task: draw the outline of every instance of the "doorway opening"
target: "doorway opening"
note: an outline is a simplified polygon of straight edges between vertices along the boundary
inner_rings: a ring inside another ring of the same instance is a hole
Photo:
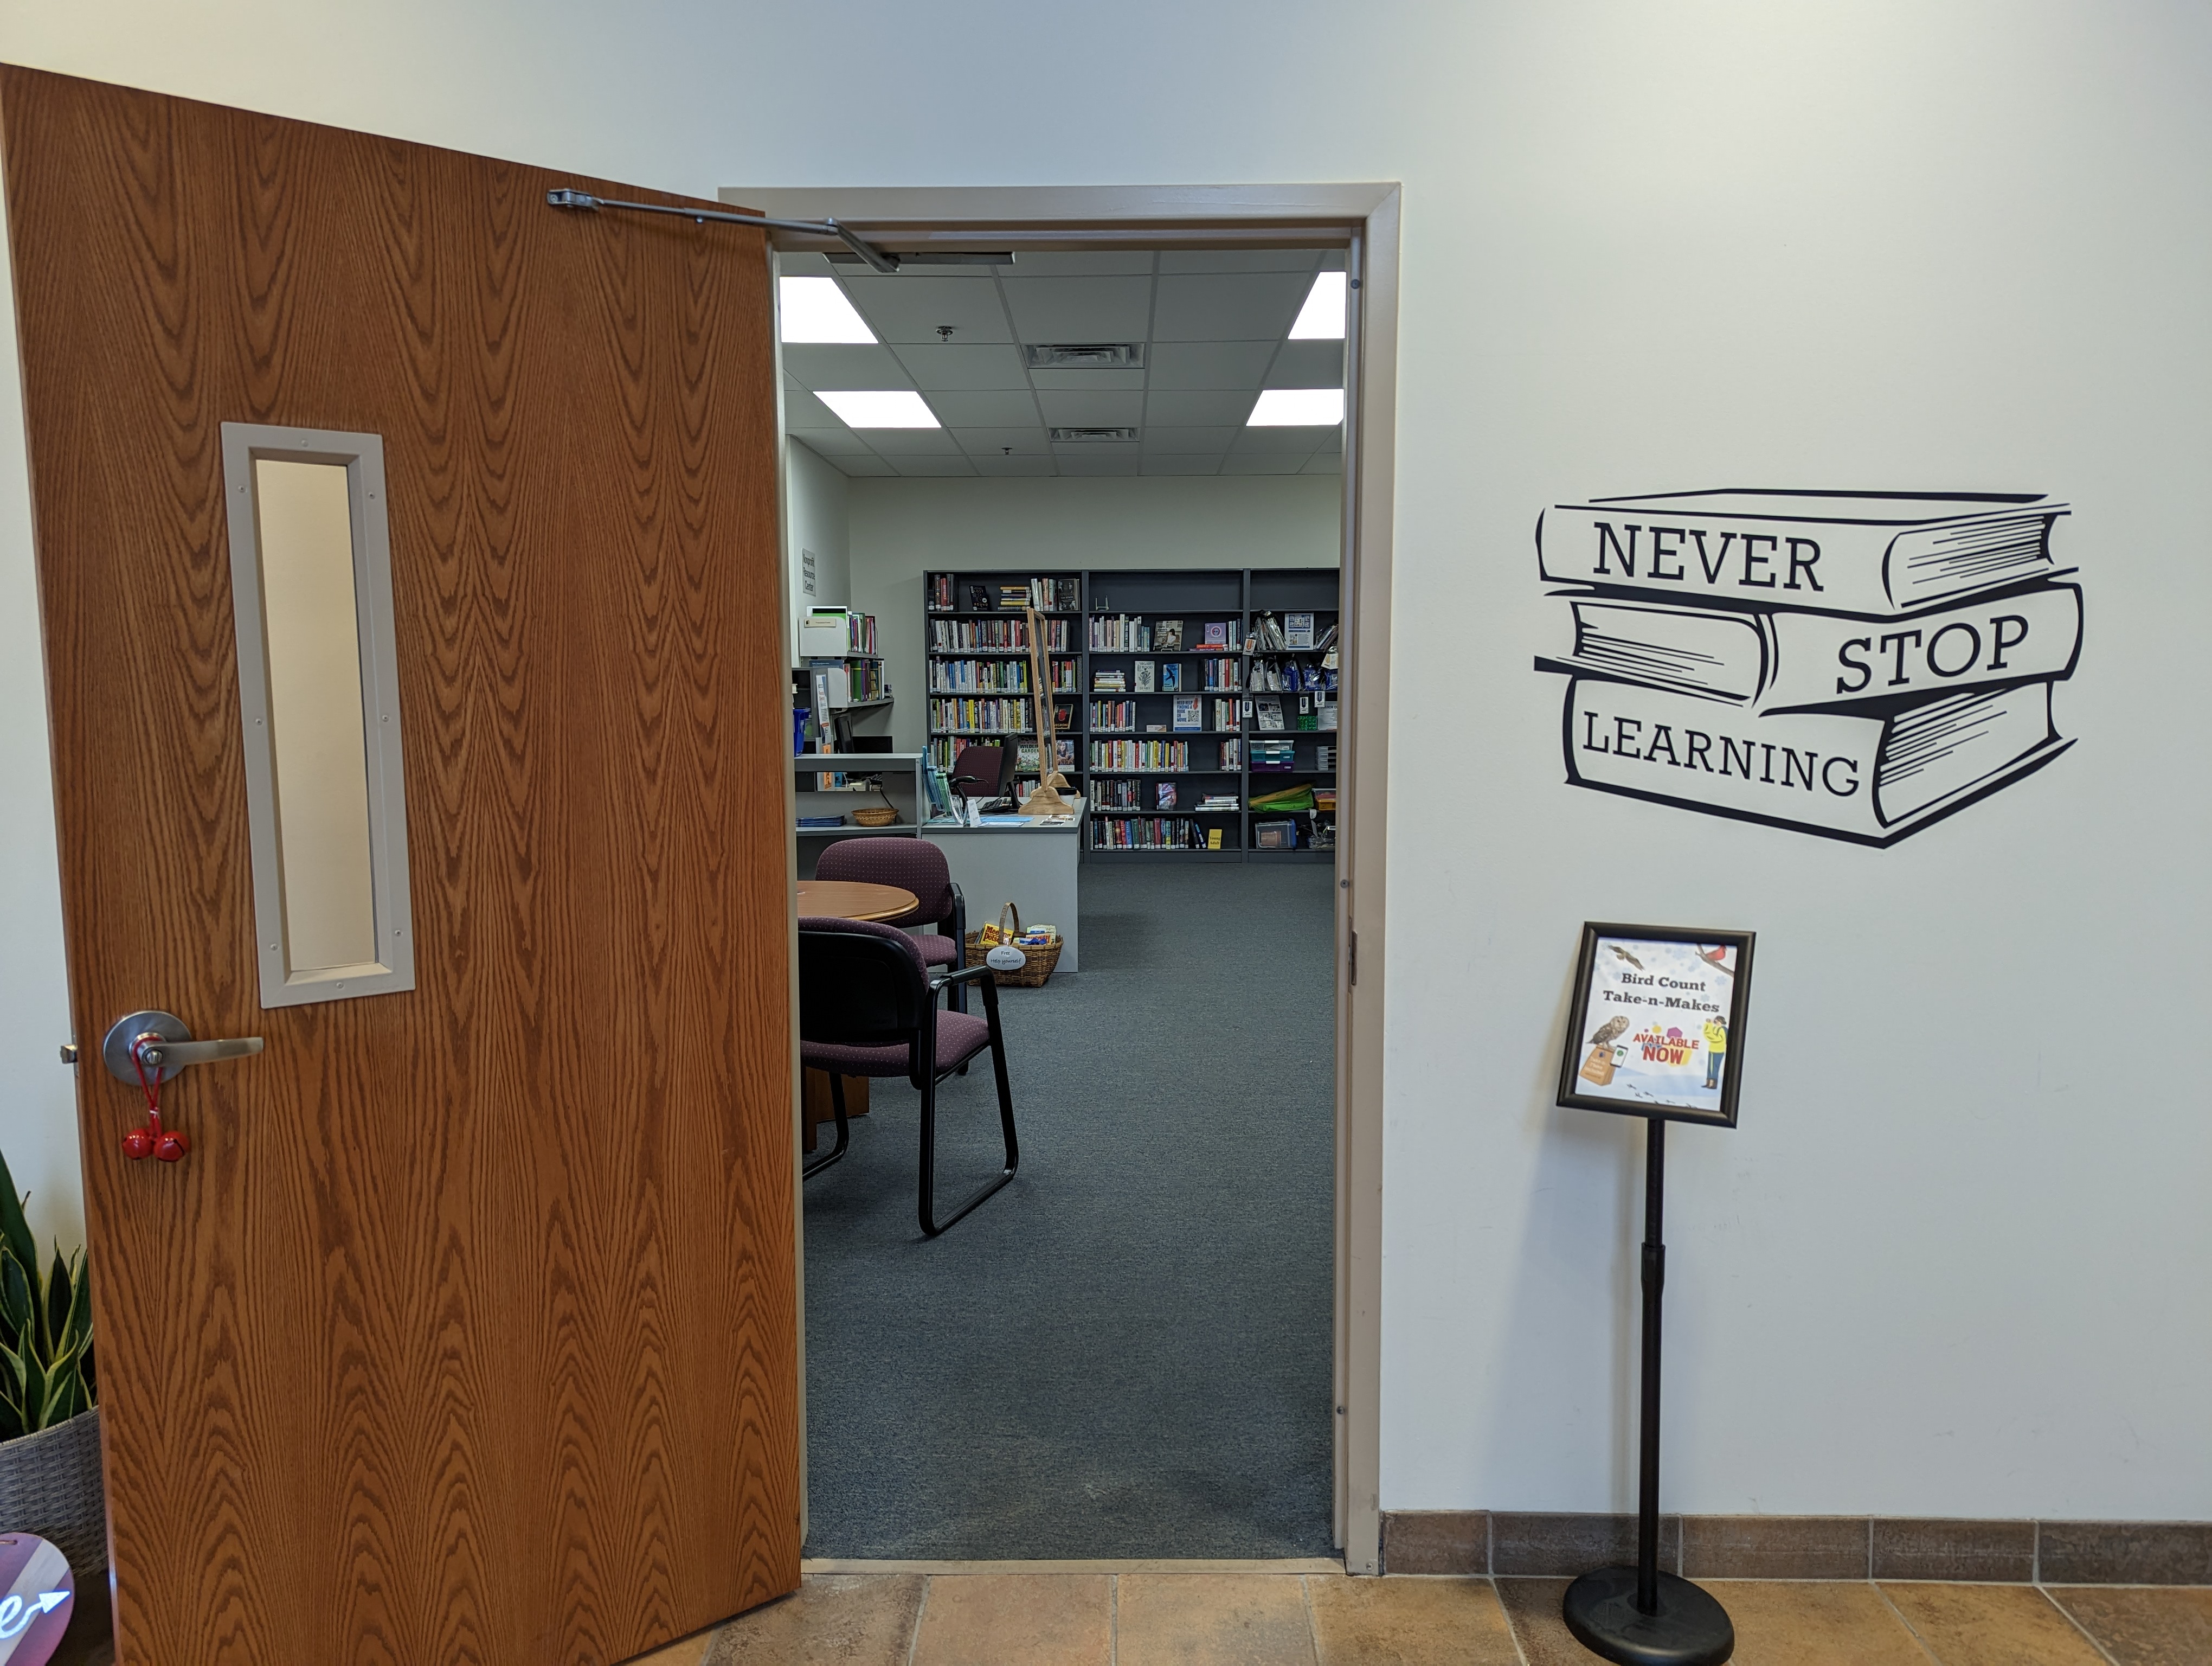
[[[801,1187],[810,1555],[834,1558],[1278,1557],[1341,1550],[1352,1571],[1375,1570],[1382,772],[1387,720],[1389,406],[1395,355],[1395,187],[1211,192],[723,192],[724,200],[782,217],[833,216],[910,264],[884,275],[827,240],[780,234],[787,602],[799,741],[836,751],[794,764],[794,864],[806,880],[831,844],[901,836],[940,844],[964,894],[968,931],[1000,922],[1005,904],[1058,930],[1062,965],[1042,988],[997,991],[1022,1152],[1018,1179],[939,1238],[915,1230],[915,1088],[881,1078],[839,1164]],[[940,1194],[957,1201],[1002,1161],[988,1054],[938,1089]],[[978,774],[945,790],[975,745],[1001,747],[1011,812],[1054,763],[1083,806],[1070,829],[949,826],[981,806]],[[799,1123],[817,1160],[830,1135],[827,1078],[810,1073]],[[856,825],[861,803],[896,812],[884,830]]]

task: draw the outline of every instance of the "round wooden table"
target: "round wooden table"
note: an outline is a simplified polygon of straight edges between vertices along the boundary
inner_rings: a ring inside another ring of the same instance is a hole
[[[906,915],[918,907],[918,897],[901,887],[857,882],[803,880],[797,885],[797,913],[799,917],[836,917],[866,921],[881,921]]]

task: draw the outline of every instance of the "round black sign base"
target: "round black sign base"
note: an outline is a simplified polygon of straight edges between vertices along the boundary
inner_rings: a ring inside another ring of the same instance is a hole
[[[1656,1613],[1644,1614],[1636,1608],[1638,1570],[1614,1566],[1584,1574],[1568,1588],[1563,1603],[1563,1619],[1576,1639],[1598,1656],[1625,1666],[1723,1666],[1735,1651],[1733,1624],[1718,1602],[1698,1586],[1669,1573],[1658,1574]]]

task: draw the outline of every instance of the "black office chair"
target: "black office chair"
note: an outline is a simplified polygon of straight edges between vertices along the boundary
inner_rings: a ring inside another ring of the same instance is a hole
[[[1010,751],[1003,746],[974,745],[963,748],[957,757],[949,780],[950,791],[957,797],[994,799],[1004,794]]]
[[[836,1137],[832,1150],[802,1168],[808,1179],[838,1161],[848,1150],[850,1131],[841,1078],[906,1076],[921,1094],[918,1217],[925,1237],[937,1237],[1006,1184],[1018,1170],[1018,1150],[994,974],[987,966],[931,976],[913,937],[891,927],[839,918],[810,917],[799,921],[799,1024],[802,1063],[829,1073]],[[1005,1152],[1003,1170],[939,1222],[934,1209],[936,1085],[988,1047],[992,1055]],[[983,994],[984,1017],[937,1007],[937,990],[973,982]]]

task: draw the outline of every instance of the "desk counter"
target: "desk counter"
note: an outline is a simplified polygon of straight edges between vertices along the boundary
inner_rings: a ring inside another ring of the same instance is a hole
[[[996,921],[1004,904],[1011,901],[1020,912],[1024,925],[1050,924],[1060,931],[1063,946],[1056,970],[1071,973],[1079,970],[1079,859],[1087,818],[1086,800],[1075,799],[1073,815],[1048,824],[1020,817],[985,817],[981,825],[933,821],[922,830],[921,836],[944,851],[952,879],[963,889],[969,930]]]

